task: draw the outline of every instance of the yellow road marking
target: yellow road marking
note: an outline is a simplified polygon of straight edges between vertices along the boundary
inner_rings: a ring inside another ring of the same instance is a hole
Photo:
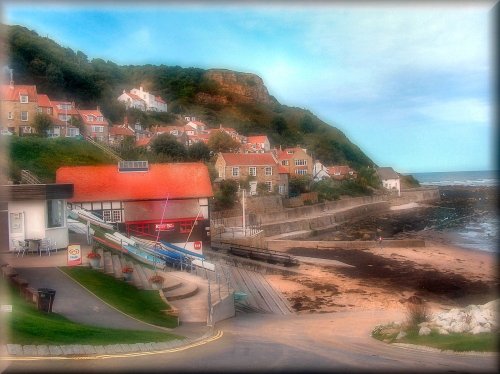
[[[36,361],[59,360],[90,360],[103,359],[120,358],[135,357],[169,353],[173,353],[185,350],[206,344],[219,339],[223,336],[223,332],[219,329],[216,334],[209,338],[196,342],[190,344],[185,346],[157,351],[143,352],[137,352],[118,354],[111,354],[88,356],[60,357],[59,356],[51,357],[0,357],[0,361]]]

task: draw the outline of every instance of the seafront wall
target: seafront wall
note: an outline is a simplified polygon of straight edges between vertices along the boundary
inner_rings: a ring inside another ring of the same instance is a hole
[[[287,252],[290,248],[330,249],[334,248],[353,249],[375,248],[381,245],[376,241],[312,241],[290,240],[271,240],[267,242],[267,249],[283,252]],[[403,240],[384,240],[382,244],[383,247],[391,248],[402,247],[410,248],[419,247],[425,247],[425,241],[416,239],[405,239]]]

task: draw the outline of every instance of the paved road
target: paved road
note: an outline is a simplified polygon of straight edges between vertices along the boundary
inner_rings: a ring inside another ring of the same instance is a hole
[[[13,363],[6,372],[55,371],[60,372],[87,371],[174,372],[212,372],[257,371],[268,372],[272,371],[315,372],[320,371],[337,372],[354,371],[375,372],[447,372],[451,371],[468,372],[496,372],[498,357],[439,353],[390,346],[370,338],[369,333],[375,324],[391,321],[396,316],[385,312],[365,312],[293,315],[246,314],[220,323],[217,327],[224,331],[224,336],[220,339],[208,344],[182,351],[148,356],[81,361],[19,362]]]
[[[16,270],[20,276],[28,281],[31,287],[38,288],[51,288],[56,290],[55,300],[53,306],[53,312],[58,313],[73,321],[85,324],[104,327],[134,330],[160,331],[161,329],[141,322],[128,317],[110,307],[94,296],[58,269],[53,267],[40,267],[38,268],[17,268]]]

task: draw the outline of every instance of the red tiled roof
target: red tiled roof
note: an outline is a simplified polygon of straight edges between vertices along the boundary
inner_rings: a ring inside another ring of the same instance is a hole
[[[160,96],[156,96],[156,101],[161,103],[165,103],[165,102]]]
[[[135,135],[133,131],[127,127],[119,126],[112,126],[114,127],[110,127],[109,130],[110,135],[114,135],[133,136]]]
[[[138,101],[145,101],[137,95],[134,94],[130,92],[126,92],[125,94],[127,95],[131,98]]]
[[[6,85],[0,85],[0,100],[7,101],[20,101],[20,93],[28,95],[28,102],[37,102],[37,93],[36,86],[26,85],[12,85],[14,86]]]
[[[61,109],[57,108],[57,105],[67,104],[71,104],[72,106],[72,102],[64,101],[57,101],[51,100],[52,103],[54,111],[54,115],[56,116],[60,114],[65,114],[74,116],[78,116],[79,115],[78,111],[74,108],[73,107],[69,109]]]
[[[154,138],[150,137],[146,137],[148,138],[141,138],[136,141],[136,146],[139,147],[144,146],[148,146],[151,141]]]
[[[278,165],[278,173],[281,174],[287,174],[289,173],[288,169],[280,165]]]
[[[180,163],[176,164],[151,164],[148,172],[119,172],[117,165],[62,167],[56,171],[56,183],[74,183],[74,197],[68,201],[78,202],[99,201],[127,201],[163,199],[167,198],[172,199],[204,198],[213,196],[208,170],[203,163]]]
[[[332,176],[336,173],[340,173],[340,175],[344,175],[348,174],[351,169],[349,166],[345,165],[333,165],[335,166],[330,166],[326,168],[329,175]]]
[[[78,111],[82,118],[84,123],[88,125],[108,125],[108,123],[104,118],[102,114],[99,110],[78,110]],[[88,121],[87,116],[92,116],[96,119],[93,121]],[[98,121],[96,117],[103,117],[102,121]]]
[[[276,165],[277,163],[272,154],[268,153],[248,153],[246,154],[224,153],[219,154],[224,158],[227,166],[238,166],[242,165],[246,166],[271,165]]]
[[[302,153],[300,154],[306,153],[300,148],[296,147],[294,148],[287,148],[283,150],[278,150],[277,152],[277,156],[279,160],[287,160],[295,158],[295,157],[297,153]],[[288,151],[293,151],[292,155],[288,153]]]
[[[38,106],[41,107],[52,107],[53,105],[50,100],[48,96],[45,94],[39,94],[37,95],[38,101]]]
[[[247,142],[250,143],[265,143],[268,139],[266,135],[258,135],[254,136],[248,136],[247,138]]]

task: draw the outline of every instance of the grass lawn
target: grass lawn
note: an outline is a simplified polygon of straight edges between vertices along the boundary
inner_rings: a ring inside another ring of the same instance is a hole
[[[478,334],[458,333],[451,333],[447,335],[438,334],[435,330],[428,335],[419,337],[417,329],[412,329],[408,331],[406,336],[396,341],[397,332],[386,333],[373,333],[372,336],[377,339],[390,343],[395,343],[393,342],[419,345],[431,347],[443,350],[448,350],[460,352],[472,351],[479,352],[498,352],[498,333],[482,333]]]
[[[55,313],[46,313],[38,311],[35,305],[27,302],[19,296],[18,291],[5,283],[1,290],[9,297],[9,301],[12,306],[12,313],[2,313],[2,330],[7,342],[13,344],[33,345],[50,344],[86,344],[95,345],[118,344],[130,344],[144,342],[160,342],[178,339],[179,336],[164,332],[157,332],[111,329],[102,328],[75,323],[62,316]]]
[[[129,284],[99,271],[84,267],[64,267],[60,269],[83,285],[93,293],[106,302],[121,311],[140,320],[154,325],[171,328],[177,327],[177,317],[167,315],[163,311],[171,308],[159,297],[158,291],[152,290],[140,290]]]

